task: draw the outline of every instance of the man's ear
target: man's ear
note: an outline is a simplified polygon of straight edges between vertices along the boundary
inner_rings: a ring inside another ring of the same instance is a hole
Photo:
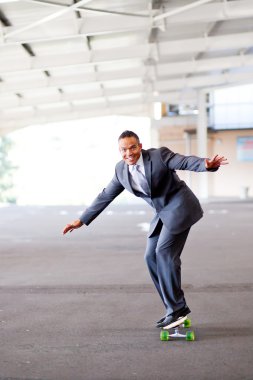
[[[142,143],[139,143],[139,146],[142,150]]]

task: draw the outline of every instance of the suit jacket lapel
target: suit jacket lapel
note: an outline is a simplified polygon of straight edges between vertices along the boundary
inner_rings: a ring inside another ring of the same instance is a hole
[[[151,188],[152,180],[152,162],[151,162],[149,153],[146,150],[142,150],[143,159],[145,171],[146,178],[150,189],[151,192],[152,190],[152,186]]]
[[[134,189],[132,188],[129,176],[130,175],[129,173],[128,166],[125,162],[124,165],[124,174],[123,174],[126,185],[125,188],[134,194]]]

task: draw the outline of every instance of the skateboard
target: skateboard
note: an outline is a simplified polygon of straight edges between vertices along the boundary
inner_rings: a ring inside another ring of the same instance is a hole
[[[186,331],[185,333],[181,333],[180,330],[180,329],[184,328],[188,328],[191,327],[191,321],[190,319],[186,319],[183,323],[169,330],[173,330],[175,331],[171,333],[168,329],[162,328],[160,334],[160,340],[163,341],[167,341],[171,339],[184,339],[187,341],[194,341],[195,339],[195,335],[194,331]]]

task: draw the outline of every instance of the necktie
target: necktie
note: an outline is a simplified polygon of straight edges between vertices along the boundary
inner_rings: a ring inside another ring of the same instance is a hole
[[[136,183],[142,190],[145,194],[149,194],[149,187],[146,178],[143,174],[140,169],[140,165],[134,165],[132,173],[133,178]]]

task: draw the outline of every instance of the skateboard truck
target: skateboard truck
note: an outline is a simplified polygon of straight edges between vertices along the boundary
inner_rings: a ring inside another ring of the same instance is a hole
[[[171,339],[175,339],[179,338],[184,339],[187,341],[193,341],[195,340],[195,336],[194,331],[188,331],[184,334],[180,333],[180,328],[187,328],[191,327],[191,321],[190,319],[186,319],[183,323],[173,328],[174,332],[175,333],[170,333],[169,330],[163,329],[161,330],[160,335],[160,340],[163,341],[167,341]]]

